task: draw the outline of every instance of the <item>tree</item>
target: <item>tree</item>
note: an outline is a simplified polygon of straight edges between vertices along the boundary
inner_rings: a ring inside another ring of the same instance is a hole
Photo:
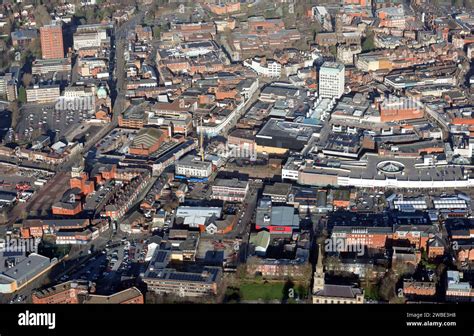
[[[364,289],[364,295],[366,299],[371,300],[377,301],[380,300],[379,290],[377,286],[370,283],[367,283],[367,285]]]
[[[163,210],[167,211],[165,212],[170,212],[175,209],[179,206],[179,201],[176,197],[172,196],[174,197],[168,202],[163,205]]]
[[[370,30],[368,30],[368,31],[362,45],[362,51],[365,52],[371,51],[375,49],[376,49],[375,44],[374,38],[375,38],[374,32]]]
[[[33,77],[34,76],[30,73],[24,73],[22,78],[22,82],[24,87],[29,87],[32,81]]]
[[[153,29],[153,38],[156,39],[160,39],[161,33],[161,27],[159,26],[155,26]]]
[[[26,91],[24,86],[20,86],[18,92],[18,101],[22,104],[26,103],[27,98],[26,95]]]
[[[0,69],[2,69],[2,70],[7,68],[10,67],[11,64],[14,57],[13,53],[9,51],[5,52],[2,52],[0,55]]]
[[[398,278],[395,273],[391,270],[389,270],[382,279],[380,283],[379,292],[381,298],[387,301],[390,301],[395,295],[396,285],[398,281]]]
[[[327,240],[329,236],[327,229],[324,228],[321,233],[318,237],[317,240],[317,244],[320,245],[325,245]]]
[[[41,26],[47,25],[51,23],[51,17],[47,9],[44,5],[39,5],[38,7],[37,5],[34,13],[35,19],[38,25]]]
[[[0,39],[0,51],[3,51],[7,50],[7,43],[4,39]]]
[[[6,21],[6,25],[2,28],[2,32],[10,38],[11,34],[11,32],[13,32],[15,28],[15,21],[12,15],[11,16],[10,15]]]
[[[18,102],[16,101],[10,103],[9,110],[11,113],[11,126],[13,129],[16,128],[17,123],[18,123],[20,112],[18,104]]]
[[[88,24],[92,23],[96,23],[97,19],[96,12],[94,8],[89,8],[86,10],[85,17]]]
[[[307,299],[308,297],[308,288],[301,284],[300,283],[297,287],[297,292],[300,299]]]
[[[235,287],[227,287],[226,290],[224,300],[224,302],[229,303],[238,303],[241,301],[242,297],[241,292],[240,294],[240,289]]]
[[[447,266],[443,263],[442,263],[438,265],[435,271],[435,275],[434,280],[435,282],[439,283],[443,275],[443,274],[446,270]]]
[[[235,275],[235,278],[240,280],[245,279],[247,275],[247,271],[246,266],[245,264],[239,264],[237,267]]]
[[[325,258],[324,263],[328,270],[338,270],[341,263],[339,258],[335,256],[329,256]]]
[[[38,39],[36,39],[28,45],[28,50],[33,57],[37,58],[41,58],[41,49],[40,40]]]
[[[395,274],[400,275],[398,276],[410,275],[414,274],[416,270],[416,266],[412,264],[399,262],[393,265],[392,268]]]

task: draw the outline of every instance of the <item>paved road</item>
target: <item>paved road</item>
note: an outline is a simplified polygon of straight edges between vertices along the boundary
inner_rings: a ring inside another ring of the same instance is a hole
[[[245,212],[243,213],[243,217],[241,217],[241,222],[236,229],[230,234],[232,238],[241,237],[241,243],[239,251],[239,263],[245,263],[247,259],[248,253],[249,241],[251,228],[254,218],[255,211],[257,204],[259,188],[251,186],[247,197],[243,204],[244,206]]]
[[[87,142],[80,155],[76,155],[58,168],[58,171],[68,172],[72,166],[76,164],[84,154],[88,152],[97,141],[108,133],[117,126],[118,117],[122,111],[123,107],[124,91],[124,76],[123,69],[124,61],[123,57],[124,53],[124,41],[127,31],[142,21],[148,6],[145,6],[133,17],[115,30],[116,52],[116,60],[115,65],[117,77],[117,81],[114,85],[117,91],[115,94],[117,98],[114,105],[113,111],[114,115],[111,123],[105,127]],[[15,295],[22,295],[27,296],[27,302],[30,300],[32,291],[48,283],[53,282],[66,273],[72,272],[93,257],[94,254],[88,255],[87,252],[94,244],[94,249],[98,251],[104,249],[107,242],[112,236],[112,229],[109,229],[106,233],[102,234],[98,239],[84,246],[74,246],[68,258],[53,268],[51,271],[40,277],[21,290],[11,295],[1,295],[0,302],[6,303]],[[35,199],[41,199],[48,191],[48,186],[63,183],[64,173],[54,176],[43,189],[43,193],[37,193],[32,200],[26,204],[16,208],[12,213],[10,219],[10,223],[16,222],[28,208],[35,204]]]
[[[68,171],[72,166],[78,162],[80,158],[84,155],[103,137],[118,126],[118,117],[124,110],[126,98],[124,93],[125,79],[125,74],[123,70],[125,63],[124,57],[125,39],[128,31],[141,22],[149,6],[145,6],[134,16],[128,21],[122,24],[120,27],[116,28],[114,33],[115,49],[114,53],[116,57],[113,62],[116,76],[116,80],[114,83],[110,83],[111,91],[112,89],[111,96],[115,98],[113,106],[113,114],[111,122],[87,142],[82,151],[80,156],[73,158],[61,167],[61,171]]]

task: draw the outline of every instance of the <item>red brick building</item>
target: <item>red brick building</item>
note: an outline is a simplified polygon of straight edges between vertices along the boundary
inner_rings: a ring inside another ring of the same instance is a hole
[[[20,228],[21,237],[24,238],[40,238],[44,235],[44,231],[48,229],[49,225],[46,224],[36,220],[32,220],[30,221],[24,221],[21,230]]]
[[[399,225],[394,228],[393,240],[396,241],[409,241],[410,245],[418,249],[423,249],[428,252],[428,241],[436,236],[436,229],[431,225],[421,225],[417,226],[413,225]]]
[[[75,201],[74,203],[60,202],[55,203],[52,207],[52,212],[54,215],[69,216],[74,216],[78,214],[82,211],[82,203],[79,201]]]
[[[40,33],[41,47],[42,55],[43,59],[55,59],[64,58],[64,53],[63,34],[61,25],[47,25],[40,28]]]
[[[381,105],[380,110],[380,117],[382,122],[398,121],[423,118],[424,114],[423,110],[417,107],[406,107],[408,108],[400,107],[398,108],[386,106]]]
[[[83,195],[87,195],[95,191],[95,189],[94,182],[89,180],[88,174],[83,172],[84,173],[81,173],[80,177],[75,177],[70,179],[70,185],[71,189],[76,188],[80,189]]]
[[[474,261],[474,246],[472,246],[469,248],[463,247],[459,249],[457,256],[457,260],[460,261]]]
[[[393,230],[392,227],[374,227],[340,226],[334,226],[332,233],[332,239],[340,239],[345,241],[345,246],[353,246],[362,245],[368,248],[375,249],[382,249],[386,247],[388,240],[392,238],[393,234]]]
[[[436,283],[432,282],[410,281],[404,281],[403,286],[403,294],[407,296],[432,296],[436,295]]]
[[[69,281],[43,290],[34,292],[32,295],[32,304],[79,304],[79,294],[88,294],[90,289],[88,283],[88,282]]]
[[[109,295],[98,295],[94,293],[95,289],[94,284],[90,285],[90,283],[86,281],[69,281],[43,290],[37,291],[32,294],[32,300],[33,304],[103,304],[107,303],[116,304],[144,304],[144,299],[143,294],[135,287],[128,288],[120,292]]]
[[[435,237],[429,240],[428,243],[428,251],[427,249],[428,254],[428,258],[433,259],[443,256],[445,252],[445,247],[446,245],[439,237],[435,236]]]
[[[147,156],[157,151],[162,144],[167,138],[166,133],[158,129],[154,128],[142,128],[132,142],[129,149],[129,153],[133,155]]]
[[[102,184],[103,182],[112,180],[116,178],[116,175],[117,169],[116,165],[104,165],[94,169],[91,174],[97,185],[98,184]]]

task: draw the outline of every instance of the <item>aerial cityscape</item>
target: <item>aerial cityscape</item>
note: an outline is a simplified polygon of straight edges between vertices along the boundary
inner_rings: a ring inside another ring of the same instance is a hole
[[[474,2],[467,0],[210,0],[181,1],[163,0],[25,0],[1,2],[0,16],[0,303],[5,304],[291,304],[355,304],[474,303],[474,68]]]

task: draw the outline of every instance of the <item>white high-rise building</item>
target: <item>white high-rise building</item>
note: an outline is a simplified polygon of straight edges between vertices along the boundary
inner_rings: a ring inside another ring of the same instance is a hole
[[[343,64],[335,62],[324,62],[320,69],[319,78],[319,96],[325,98],[339,98],[343,95],[345,87],[345,67]]]

